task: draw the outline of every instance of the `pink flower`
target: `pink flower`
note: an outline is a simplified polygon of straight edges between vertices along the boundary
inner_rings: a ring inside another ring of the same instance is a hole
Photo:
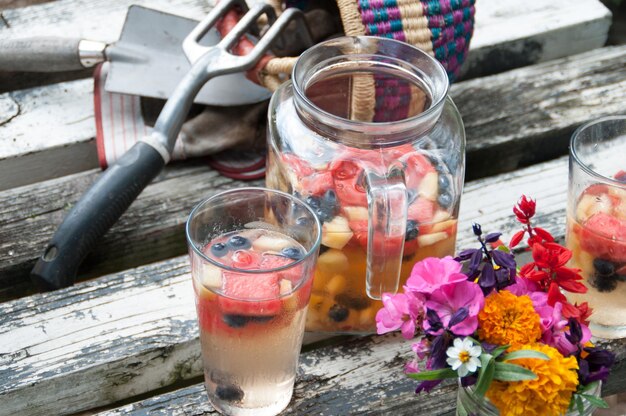
[[[415,343],[413,343],[411,347],[412,349],[416,354],[418,359],[420,360],[424,360],[427,356],[431,349],[431,343],[426,338],[422,338],[419,342]]]
[[[539,311],[541,318],[542,342],[554,347],[562,354],[566,356],[573,354],[577,351],[577,346],[568,340],[566,336],[569,331],[569,321],[562,316],[563,303],[557,302],[552,308],[548,304]],[[579,345],[584,345],[591,337],[591,332],[586,325],[580,324],[582,332],[582,338]],[[551,309],[551,315],[547,314]]]
[[[400,293],[393,295],[384,292],[382,296],[383,307],[376,314],[377,333],[382,334],[401,329],[402,336],[406,339],[411,339],[415,334],[416,322],[421,316],[423,301],[422,297],[417,294],[407,293]]]
[[[430,294],[442,286],[448,284],[465,281],[467,280],[467,276],[461,273],[461,264],[453,259],[450,255],[441,259],[432,257],[428,258],[416,263],[406,283],[405,291],[412,291],[426,294]]]
[[[455,335],[466,336],[471,335],[477,329],[478,323],[477,315],[484,306],[484,296],[481,289],[477,284],[464,280],[464,281],[446,285],[441,287],[433,292],[428,301],[425,302],[425,308],[435,311],[439,317],[444,328],[448,328],[452,316],[458,313],[460,309],[464,308],[467,312],[467,316],[459,322],[454,324],[449,328]],[[424,330],[428,330],[431,326],[429,320],[424,320],[423,324]],[[432,335],[437,335],[444,330],[442,330]]]
[[[540,290],[540,287],[534,282],[528,279],[524,278],[520,276],[516,276],[514,284],[507,287],[506,286],[506,290],[517,296],[530,295],[531,292],[535,292]]]

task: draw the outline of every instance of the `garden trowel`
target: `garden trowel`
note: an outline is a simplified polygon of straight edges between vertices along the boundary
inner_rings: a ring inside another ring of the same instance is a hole
[[[73,38],[45,37],[35,37],[20,39],[0,40],[0,71],[29,72],[60,72],[84,69],[109,60],[110,67],[105,87],[106,91],[154,98],[167,99],[191,67],[182,48],[183,41],[199,22],[193,20],[133,4],[129,8],[119,40],[112,44],[97,41]],[[234,73],[210,80],[195,97],[195,103],[223,106],[230,106],[257,103],[270,97],[270,91],[247,79],[244,73]],[[214,27],[202,39],[202,46],[212,46],[218,43],[222,37]]]

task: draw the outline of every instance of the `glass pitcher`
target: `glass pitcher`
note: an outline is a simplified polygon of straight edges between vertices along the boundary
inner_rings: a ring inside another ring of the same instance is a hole
[[[302,54],[295,65],[291,82],[284,83],[271,98],[269,114],[267,186],[299,196],[313,208],[323,225],[322,242],[307,319],[307,331],[346,333],[370,333],[375,331],[375,315],[380,307],[382,293],[395,293],[407,278],[415,262],[427,257],[452,255],[455,247],[459,202],[463,187],[465,134],[461,118],[453,102],[448,96],[449,81],[442,65],[426,53],[406,43],[379,37],[341,37],[316,45]]]

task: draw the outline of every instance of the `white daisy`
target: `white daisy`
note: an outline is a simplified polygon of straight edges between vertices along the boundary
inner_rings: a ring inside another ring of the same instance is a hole
[[[453,370],[457,371],[460,377],[463,377],[476,371],[481,365],[479,358],[482,351],[480,346],[474,344],[472,340],[468,338],[461,339],[459,338],[455,338],[452,346],[447,349],[446,353],[448,357],[447,362]]]

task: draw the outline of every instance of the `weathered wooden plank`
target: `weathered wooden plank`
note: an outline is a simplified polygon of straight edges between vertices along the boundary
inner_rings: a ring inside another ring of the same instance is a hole
[[[97,167],[98,163],[94,142],[95,124],[93,105],[93,83],[90,79],[50,85],[44,88],[37,88],[0,94],[0,190],[32,183]]]
[[[463,117],[467,135],[467,178],[471,179],[513,169],[557,157],[566,154],[571,133],[584,122],[606,115],[626,113],[626,46],[605,48],[574,56],[523,68],[496,75],[454,84],[450,93]]]
[[[602,47],[606,42],[611,21],[611,13],[601,2],[590,0],[555,0],[548,2],[544,0],[531,0],[522,2],[494,0],[481,0],[476,2],[475,32],[471,44],[469,57],[463,71],[465,78],[486,75],[580,53]]]
[[[470,76],[484,75],[582,52],[603,46],[606,41],[612,14],[597,0],[557,0],[547,3],[542,0],[530,0],[521,4],[513,0],[482,0],[476,7],[476,18],[475,31],[465,72]],[[178,0],[170,2],[159,0],[100,2],[96,0],[58,0],[52,3],[2,12],[7,28],[0,27],[0,35],[6,39],[45,34],[68,36],[80,36],[96,40],[113,41],[118,39],[126,8],[134,2],[199,19],[205,10],[206,4],[198,0]],[[15,81],[8,85],[0,84],[0,91],[16,89]],[[34,76],[42,82],[45,78]]]
[[[460,83],[453,85],[451,93],[463,117],[467,132],[468,178],[473,179],[559,156],[566,153],[568,139],[572,131],[581,124],[591,119],[606,115],[626,112],[626,72],[623,64],[626,59],[626,46],[601,49],[577,56]],[[93,137],[95,133],[90,81],[82,80],[0,95],[0,190],[97,166]]]
[[[260,184],[260,182],[241,182],[226,178],[213,171],[201,160],[181,165],[169,166],[157,180],[146,188],[129,209],[106,235],[95,251],[86,261],[80,273],[82,277],[116,271],[166,258],[186,251],[183,231],[184,223],[193,206],[202,199],[220,190],[248,184]],[[34,263],[71,207],[98,176],[100,172],[92,170],[56,180],[13,189],[0,193],[0,294],[0,301],[27,293],[31,288],[28,275]]]
[[[299,372],[292,401],[282,415],[314,414],[343,415],[351,414],[368,415],[390,414],[411,416],[422,415],[453,415],[456,407],[456,385],[447,383],[428,394],[413,395],[416,383],[402,374],[402,365],[412,357],[407,351],[411,343],[397,336],[378,336],[354,340],[337,347],[328,347],[301,354]],[[218,414],[209,404],[202,383],[168,393],[115,409],[98,413],[99,416],[135,415],[189,415]],[[626,374],[626,369],[622,364],[626,356],[626,340],[617,340],[605,344],[616,353],[619,363],[613,370],[608,383],[603,388],[603,395],[624,391],[623,378]]]
[[[114,42],[119,38],[128,8],[133,3],[198,20],[205,15],[210,8],[210,3],[203,0],[118,0],[114,2],[104,2],[97,0],[56,0],[56,1],[20,8],[4,10],[2,16],[7,26],[0,33],[3,39],[14,39],[35,36],[52,36],[73,37],[108,42]]]
[[[77,284],[73,287],[47,294],[40,294],[0,304],[0,400],[3,404],[0,414],[21,414],[38,415],[68,413],[105,405],[184,380],[201,374],[198,353],[197,334],[187,258],[183,256]],[[538,198],[538,219],[544,227],[560,237],[564,234],[564,215],[567,175],[567,161],[562,158],[545,164],[468,184],[462,203],[458,247],[476,246],[470,225],[474,221],[482,222],[486,231],[502,230],[506,238],[519,228],[511,218],[511,206],[522,192]],[[138,256],[154,247],[157,236],[150,236],[144,243],[130,242],[119,246]],[[167,195],[168,186],[194,186],[190,183],[177,182],[172,178],[155,184],[149,194]],[[131,215],[143,215],[150,210],[150,200],[146,200]],[[211,174],[202,175],[195,172],[194,181],[217,181]],[[320,389],[335,386],[334,379],[318,381]],[[0,218],[11,217],[12,207],[0,213]],[[189,204],[175,221],[183,222]],[[296,410],[303,411],[314,405],[309,402]],[[168,203],[151,208],[155,210],[167,209]],[[386,406],[394,404],[379,397]],[[205,190],[193,194],[198,198]],[[345,399],[337,396],[337,404]],[[182,229],[175,232],[182,238]],[[380,362],[381,369],[389,364]]]

